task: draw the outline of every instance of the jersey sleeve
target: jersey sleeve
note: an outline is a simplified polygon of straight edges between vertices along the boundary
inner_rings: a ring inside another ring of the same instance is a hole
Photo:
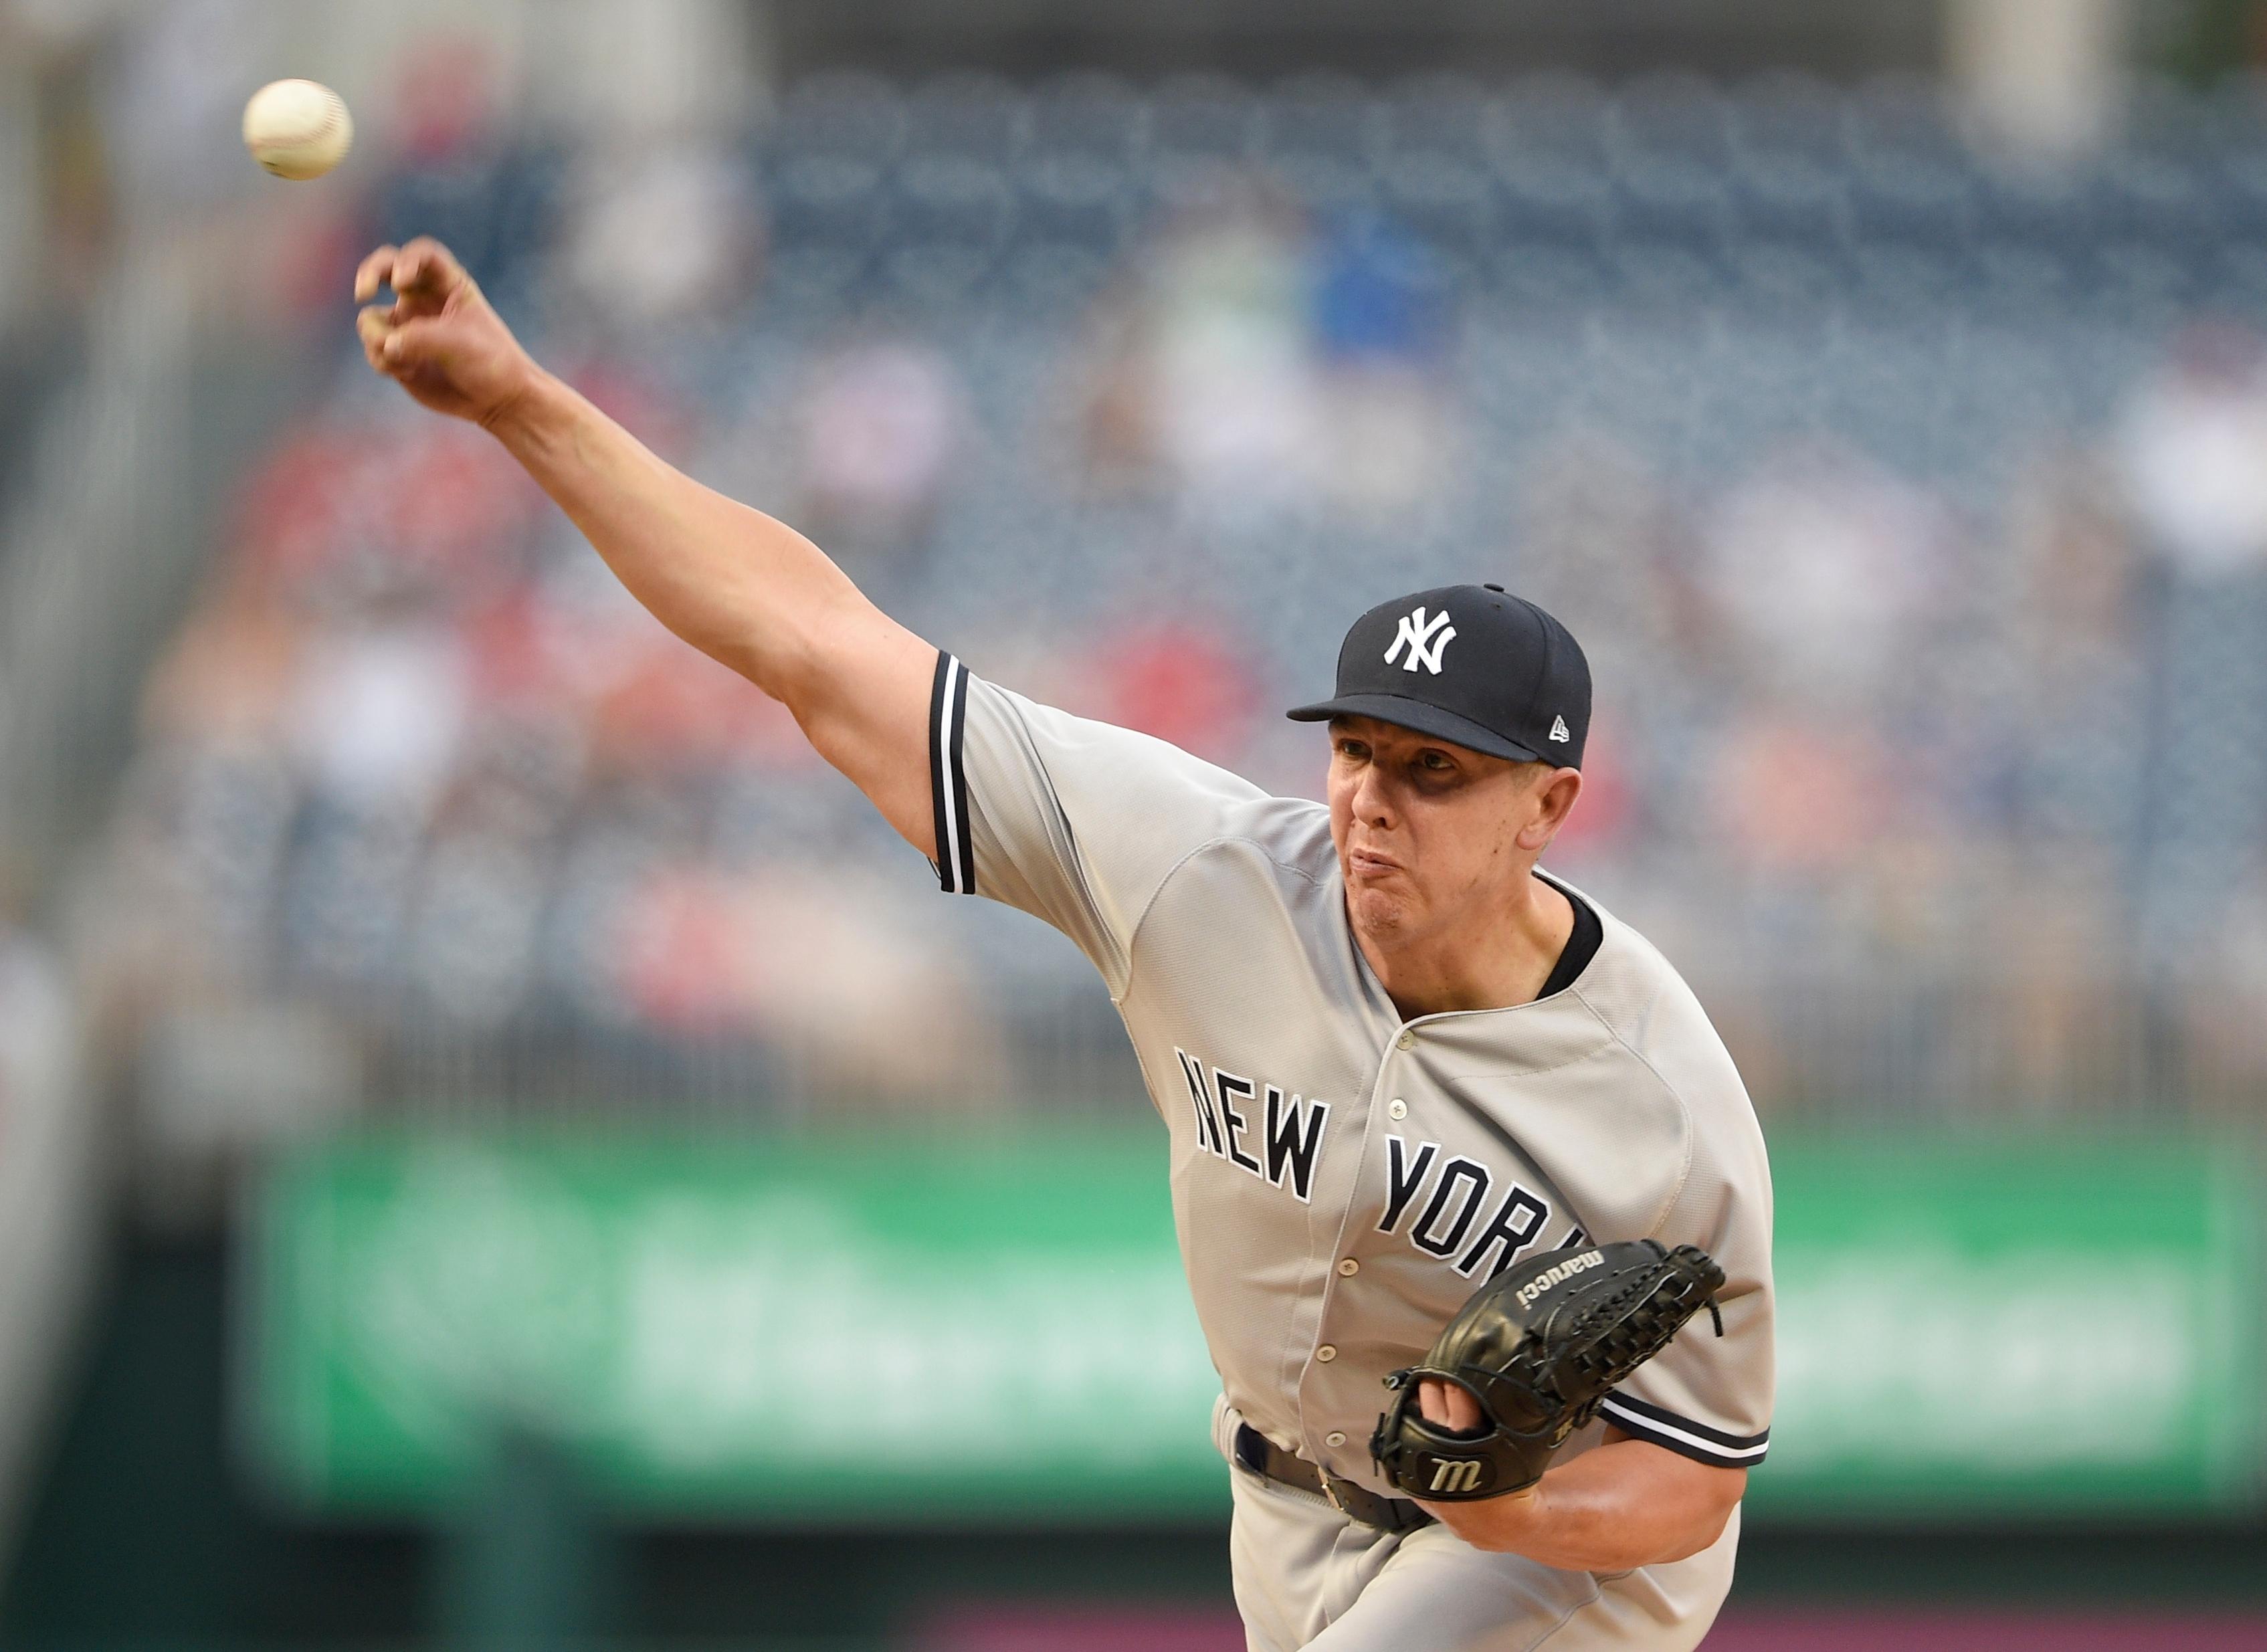
[[[1718,1466],[1744,1469],[1760,1463],[1767,1452],[1775,1377],[1770,1194],[1760,1137],[1740,1141],[1730,1167],[1698,1159],[1655,1238],[1667,1246],[1696,1244],[1723,1267],[1728,1281],[1717,1297],[1724,1333],[1719,1338],[1706,1311],[1692,1318],[1671,1343],[1603,1402],[1600,1413],[1616,1428],[1694,1460]]]
[[[1152,897],[1188,854],[1229,832],[1234,813],[1266,798],[1252,783],[1154,738],[1044,707],[973,676],[961,662],[941,650],[932,694],[930,752],[938,878],[946,893],[982,894],[1036,915],[1069,936],[1099,968],[1115,997],[1126,991],[1133,935]]]

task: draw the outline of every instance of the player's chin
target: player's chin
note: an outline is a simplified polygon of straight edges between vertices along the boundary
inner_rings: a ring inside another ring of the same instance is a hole
[[[1346,885],[1346,902],[1350,916],[1357,930],[1379,936],[1398,935],[1410,928],[1412,914],[1407,899],[1378,878],[1353,878]]]

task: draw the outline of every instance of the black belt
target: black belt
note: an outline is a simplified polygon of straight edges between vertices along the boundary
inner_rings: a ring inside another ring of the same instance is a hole
[[[1412,1501],[1379,1495],[1351,1481],[1327,1474],[1314,1465],[1279,1447],[1248,1424],[1239,1424],[1234,1439],[1235,1460],[1244,1469],[1281,1483],[1323,1496],[1334,1508],[1355,1521],[1390,1532],[1405,1532],[1433,1524],[1434,1518]]]

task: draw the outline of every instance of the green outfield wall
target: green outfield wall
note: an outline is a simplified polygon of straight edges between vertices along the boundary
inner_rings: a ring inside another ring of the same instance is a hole
[[[557,1441],[610,1500],[657,1518],[951,1523],[1219,1519],[1226,1492],[1207,1425],[1215,1388],[1174,1248],[1161,1135],[1140,1132],[934,1142],[390,1138],[332,1142],[277,1167],[259,1201],[238,1325],[243,1445],[261,1475],[294,1502],[339,1514],[409,1515],[444,1508],[507,1432]],[[1781,1143],[1774,1153],[1782,1374],[1771,1457],[1753,1476],[1757,1517],[1940,1519],[2241,1512],[2257,1507],[2263,1485],[2259,1181],[2249,1156],[2206,1142],[1900,1140]]]

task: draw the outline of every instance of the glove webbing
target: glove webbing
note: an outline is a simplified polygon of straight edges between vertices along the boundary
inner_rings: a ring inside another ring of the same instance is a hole
[[[1567,1362],[1584,1376],[1608,1386],[1624,1378],[1668,1340],[1660,1333],[1670,1318],[1680,1327],[1691,1311],[1679,1311],[1698,1287],[1697,1281],[1669,1275],[1650,1285],[1640,1281],[1599,1306],[1597,1315],[1613,1319],[1595,1339],[1569,1355]],[[1720,1311],[1713,1291],[1702,1298],[1718,1339],[1724,1335]],[[1585,1421],[1598,1402],[1595,1401],[1581,1413]]]

